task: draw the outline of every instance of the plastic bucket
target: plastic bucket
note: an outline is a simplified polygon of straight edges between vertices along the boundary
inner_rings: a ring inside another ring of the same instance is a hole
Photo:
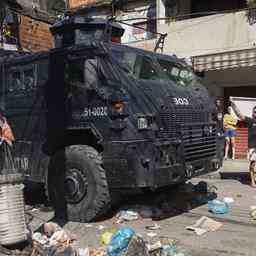
[[[0,175],[0,245],[10,245],[22,242],[27,240],[26,231],[25,214],[24,205],[23,188],[24,188],[22,175],[18,174],[11,174],[7,175]]]

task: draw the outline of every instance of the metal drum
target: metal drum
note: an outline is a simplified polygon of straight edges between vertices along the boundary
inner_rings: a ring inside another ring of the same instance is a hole
[[[10,174],[6,175],[0,175],[0,245],[9,245],[14,244],[25,241],[27,239],[26,232],[25,214],[24,205],[23,189],[24,187],[23,182],[22,175],[16,174]]]

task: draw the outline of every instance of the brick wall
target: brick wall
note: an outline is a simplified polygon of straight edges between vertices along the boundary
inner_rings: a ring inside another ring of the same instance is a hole
[[[69,0],[69,8],[76,8],[80,6],[89,5],[93,4],[97,2],[97,0]]]
[[[53,47],[53,38],[49,30],[49,25],[46,23],[41,22],[37,21],[25,16],[21,16],[20,33],[19,31],[20,40],[22,48],[33,52],[47,50]]]

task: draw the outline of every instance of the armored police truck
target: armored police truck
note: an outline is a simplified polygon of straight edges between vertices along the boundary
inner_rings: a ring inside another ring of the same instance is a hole
[[[113,191],[121,191],[125,189],[146,188],[152,189],[182,183],[190,178],[216,170],[222,165],[223,147],[223,134],[216,124],[216,107],[202,82],[184,62],[175,57],[134,48],[116,43],[124,31],[117,23],[79,17],[71,17],[54,25],[51,29],[55,39],[55,48],[48,52],[13,54],[1,60],[1,108],[12,126],[16,139],[14,150],[16,163],[20,170],[29,180],[45,183],[57,216],[66,216],[69,220],[85,222],[98,218],[109,208]]]

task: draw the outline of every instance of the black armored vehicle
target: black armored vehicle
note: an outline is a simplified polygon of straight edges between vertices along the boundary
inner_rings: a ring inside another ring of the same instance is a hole
[[[216,170],[222,165],[223,149],[223,134],[216,124],[216,106],[202,82],[184,62],[175,57],[151,52],[123,45],[112,41],[118,41],[124,32],[121,26],[116,23],[79,17],[71,17],[54,25],[51,29],[55,39],[55,48],[48,52],[17,54],[7,57],[1,61],[1,107],[13,128],[16,139],[14,147],[15,159],[20,170],[29,180],[46,183],[48,194],[57,215],[66,214],[69,220],[84,222],[94,220],[105,212],[111,203],[112,191],[121,191],[127,189],[148,188],[152,189],[182,183],[193,177]]]

